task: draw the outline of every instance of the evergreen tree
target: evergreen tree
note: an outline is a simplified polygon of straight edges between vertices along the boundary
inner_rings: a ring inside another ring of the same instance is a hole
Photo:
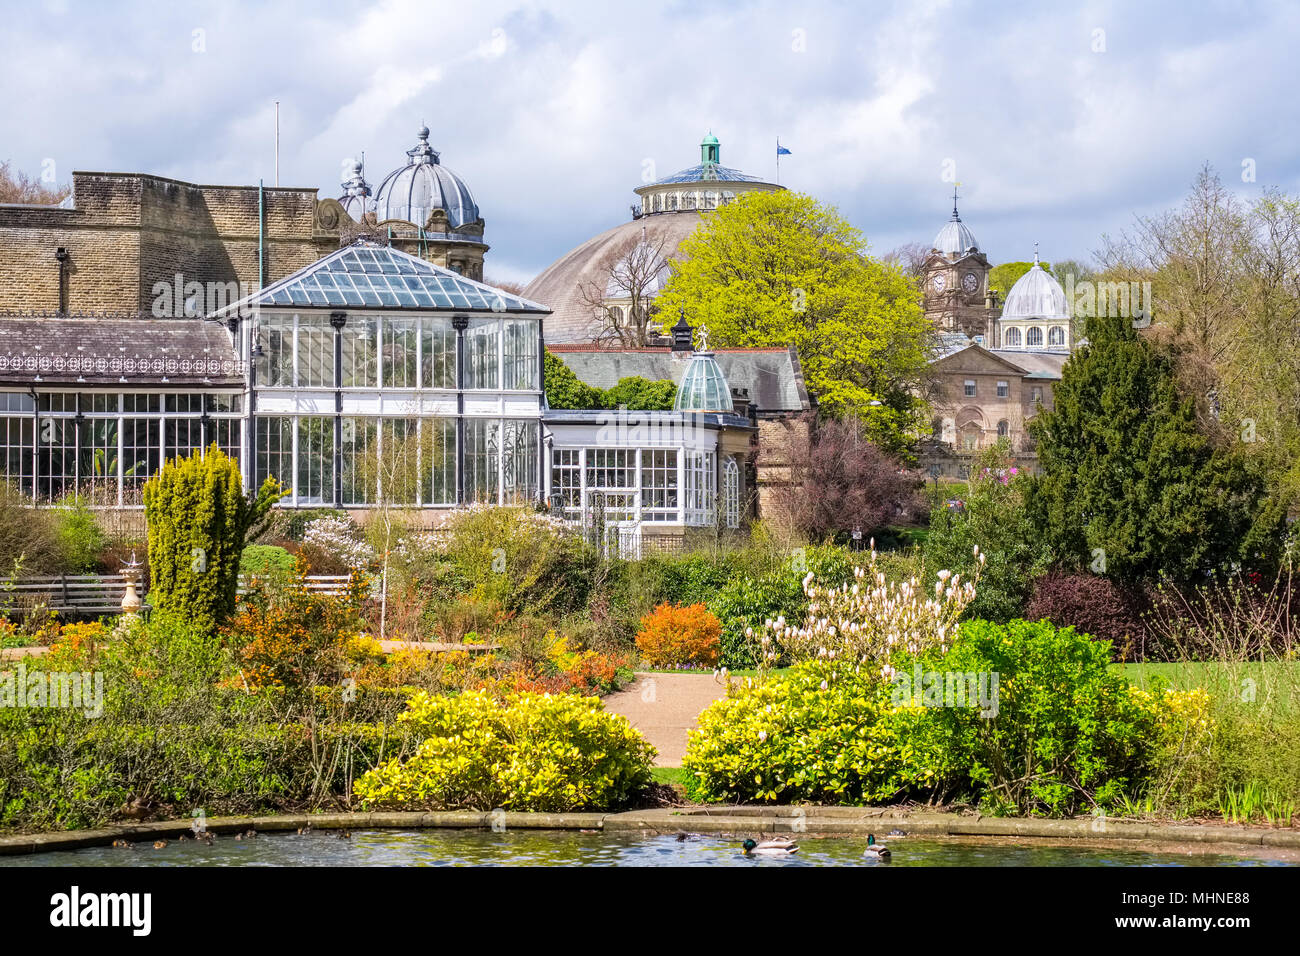
[[[1037,440],[1042,473],[1026,487],[1026,507],[1031,523],[1062,564],[1086,569],[1128,582],[1165,574],[1175,582],[1193,581],[1211,570],[1237,563],[1264,565],[1276,555],[1283,516],[1267,499],[1265,481],[1244,455],[1232,448],[1215,448],[1197,426],[1194,402],[1178,393],[1172,358],[1139,336],[1127,317],[1102,317],[1088,320],[1089,342],[1070,358],[1054,396],[1054,406],[1030,422],[1029,433]]]
[[[202,628],[212,629],[235,609],[240,560],[247,539],[275,502],[285,494],[274,479],[268,477],[256,495],[244,495],[238,464],[213,444],[205,454],[168,460],[160,471],[145,484],[143,494],[147,527],[150,581],[149,599],[155,610],[176,612]]]

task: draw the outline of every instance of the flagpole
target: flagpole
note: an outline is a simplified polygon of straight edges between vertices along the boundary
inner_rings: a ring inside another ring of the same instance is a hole
[[[779,177],[780,151],[779,134],[776,138],[776,145],[777,149],[776,156],[776,184],[779,185],[780,181]]]

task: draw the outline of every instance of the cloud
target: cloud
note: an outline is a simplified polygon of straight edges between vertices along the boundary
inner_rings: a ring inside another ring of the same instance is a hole
[[[723,140],[723,162],[764,177],[775,175],[775,137],[793,151],[781,164],[782,182],[836,204],[882,252],[908,241],[928,241],[948,215],[950,160],[962,185],[962,214],[994,260],[1023,259],[1036,239],[1049,259],[1082,258],[1138,211],[1174,205],[1206,159],[1234,183],[1244,158],[1255,159],[1260,182],[1237,188],[1300,187],[1300,147],[1292,135],[1300,109],[1288,92],[1300,11],[1287,5],[1088,4],[1064,10],[1048,4],[822,2],[793,10],[775,0],[743,0],[719,5],[491,0],[473,5],[391,0],[361,7],[341,2],[267,5],[235,2],[194,11],[135,1],[111,5],[46,2],[31,18],[10,20],[0,43],[0,73],[6,92],[5,155],[27,171],[54,157],[61,179],[77,169],[141,170],[198,182],[246,183],[274,179],[274,100],[281,103],[281,182],[337,195],[342,160],[364,151],[373,183],[403,163],[422,121],[446,164],[469,182],[487,220],[488,274],[525,279],[585,239],[625,219],[647,160],[660,176],[698,162],[698,140],[710,128]]]

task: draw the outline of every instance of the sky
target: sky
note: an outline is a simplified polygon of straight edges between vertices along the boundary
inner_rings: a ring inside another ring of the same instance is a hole
[[[951,214],[953,182],[959,182],[960,212],[993,263],[1031,258],[1036,240],[1045,260],[1089,259],[1103,237],[1179,202],[1206,161],[1244,198],[1271,187],[1300,193],[1300,98],[1295,95],[1300,4],[1292,2],[994,3],[904,1],[885,3],[474,1],[189,3],[0,0],[0,86],[4,91],[0,159],[68,183],[72,171],[138,171],[204,184],[275,182],[275,100],[280,104],[279,183],[339,195],[345,160],[363,152],[372,185],[403,163],[423,122],[444,164],[469,183],[486,222],[487,277],[524,282],[584,240],[627,219],[635,185],[699,163],[699,141],[710,130],[722,141],[722,163],[768,179],[774,177],[776,140],[791,151],[780,163],[780,183],[831,204],[864,233],[876,253],[931,239]]]

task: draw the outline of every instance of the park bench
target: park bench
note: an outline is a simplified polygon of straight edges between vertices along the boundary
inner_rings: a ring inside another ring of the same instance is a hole
[[[120,612],[123,599],[126,593],[128,576],[119,575],[66,575],[34,576],[0,580],[0,610],[19,609],[37,605],[43,605],[59,613],[77,615],[96,615]],[[148,605],[142,605],[141,611],[148,610]]]
[[[0,613],[9,610],[21,610],[40,605],[62,614],[95,616],[120,612],[127,585],[127,575],[55,575],[0,579]],[[316,575],[306,577],[306,587],[313,592],[336,596],[344,594],[349,582],[348,575]],[[137,583],[137,593],[144,600],[144,587]],[[239,591],[243,594],[245,581],[241,575]],[[151,607],[146,603],[141,606],[141,612],[147,612]]]

